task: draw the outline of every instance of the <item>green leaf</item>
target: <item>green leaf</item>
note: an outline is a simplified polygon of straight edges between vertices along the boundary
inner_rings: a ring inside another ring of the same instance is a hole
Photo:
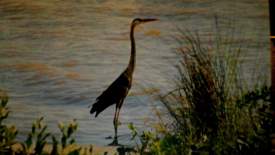
[[[137,131],[133,124],[134,123],[130,123],[129,122],[128,127],[131,131],[132,136],[131,139],[132,141],[137,135]]]
[[[64,130],[64,125],[61,121],[58,125],[58,127],[62,133]]]
[[[63,148],[65,148],[65,147],[67,144],[67,138],[64,134],[61,139],[61,143]]]
[[[29,133],[27,138],[25,142],[27,146],[28,150],[30,148],[33,142],[32,139],[32,135],[33,134]]]
[[[70,142],[70,144],[74,144],[76,142],[75,139],[71,139]]]
[[[6,106],[8,102],[9,98],[5,92],[0,92],[1,108],[2,107],[6,107]]]

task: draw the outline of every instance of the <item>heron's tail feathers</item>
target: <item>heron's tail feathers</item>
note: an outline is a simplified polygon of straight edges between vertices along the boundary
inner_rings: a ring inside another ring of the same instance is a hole
[[[96,112],[96,108],[93,106],[90,111],[90,114],[94,114],[92,113]],[[97,117],[97,114],[94,116]]]
[[[90,114],[93,114],[95,111],[96,113],[95,117],[98,117],[96,116],[100,113],[98,113],[99,105],[98,107],[98,102],[94,103],[90,111]]]
[[[109,104],[105,104],[103,103],[99,100],[95,103],[94,103],[90,111],[90,114],[94,114],[92,113],[96,112],[95,117],[97,117],[99,113],[100,113],[108,107],[111,106]]]

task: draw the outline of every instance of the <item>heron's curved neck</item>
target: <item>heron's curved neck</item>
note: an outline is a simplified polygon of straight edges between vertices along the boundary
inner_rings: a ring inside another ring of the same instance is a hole
[[[135,43],[134,34],[134,30],[135,26],[133,25],[131,25],[130,35],[131,45],[131,54],[128,66],[128,68],[127,68],[130,73],[133,74],[133,72],[135,67],[135,63],[136,59],[135,61],[136,52]]]

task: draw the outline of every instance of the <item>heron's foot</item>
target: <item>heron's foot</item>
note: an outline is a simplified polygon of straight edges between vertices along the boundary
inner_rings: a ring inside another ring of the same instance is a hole
[[[120,146],[120,144],[118,144],[118,142],[117,138],[114,138],[113,142],[107,145],[112,146]]]

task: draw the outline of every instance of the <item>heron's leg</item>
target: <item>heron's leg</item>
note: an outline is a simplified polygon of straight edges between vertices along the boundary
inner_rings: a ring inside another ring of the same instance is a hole
[[[113,122],[115,133],[114,139],[117,139],[117,128],[118,124],[117,120],[118,114],[118,109],[116,106],[115,113],[115,114]]]
[[[115,137],[117,140],[117,128],[119,124],[119,116],[121,107],[118,107],[117,110],[116,117],[114,118],[116,123],[115,133]]]
[[[118,107],[117,118],[115,119],[117,119],[116,121],[119,125],[119,116],[121,107]]]
[[[117,134],[117,125],[118,125],[117,121],[117,117],[118,109],[116,105],[115,113],[113,121],[114,128],[115,134],[112,144],[111,142],[109,145],[118,145]]]

